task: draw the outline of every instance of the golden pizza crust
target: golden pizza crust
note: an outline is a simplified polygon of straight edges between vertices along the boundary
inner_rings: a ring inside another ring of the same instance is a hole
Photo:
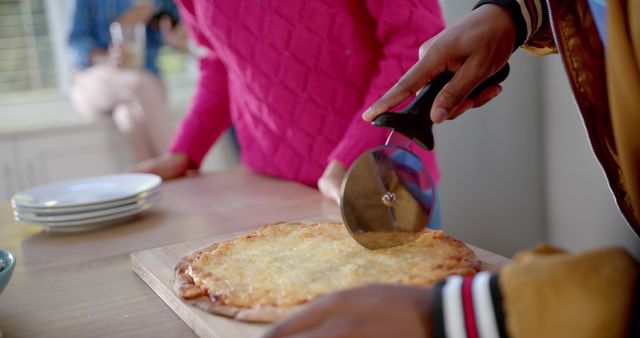
[[[174,291],[186,301],[209,312],[251,322],[271,322],[282,318],[300,306],[322,295],[336,291],[371,283],[383,283],[428,286],[452,274],[472,274],[479,270],[480,264],[472,250],[460,241],[446,235],[441,231],[425,231],[413,242],[400,246],[372,251],[362,247],[353,240],[342,223],[329,223],[313,225],[291,223],[276,223],[261,227],[238,237],[199,249],[178,261],[174,271]]]
[[[285,308],[279,308],[271,306],[265,306],[257,308],[242,308],[226,305],[220,302],[212,300],[203,289],[195,285],[194,281],[189,272],[190,267],[203,253],[213,251],[218,247],[219,243],[215,243],[208,246],[198,249],[179,260],[174,269],[174,282],[173,284],[174,292],[180,296],[186,302],[205,311],[216,314],[237,319],[242,321],[260,323],[269,323],[285,317],[293,309]]]

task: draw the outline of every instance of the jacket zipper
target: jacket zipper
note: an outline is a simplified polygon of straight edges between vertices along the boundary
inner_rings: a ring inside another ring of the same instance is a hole
[[[598,165],[605,179],[608,188],[614,198],[615,204],[619,211],[623,216],[623,218],[634,234],[640,239],[640,235],[636,233],[625,213],[618,202],[618,198],[611,187],[611,185],[605,170],[602,164],[599,160],[593,148],[593,145],[589,136],[585,121],[582,114],[582,110],[575,96],[575,89],[571,85],[572,95],[572,99],[577,109],[579,118],[582,123],[585,136],[588,141],[590,150]],[[547,10],[549,18],[549,23],[554,41],[558,51],[559,56],[562,56],[564,52],[560,43],[554,24],[553,14],[551,6],[550,0],[546,0]]]

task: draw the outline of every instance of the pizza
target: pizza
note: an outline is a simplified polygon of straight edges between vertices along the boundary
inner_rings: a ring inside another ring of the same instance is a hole
[[[213,313],[251,322],[271,322],[280,319],[298,307],[320,296],[336,291],[372,283],[383,283],[428,286],[452,274],[473,274],[479,270],[480,264],[473,251],[462,242],[439,231],[424,230],[415,241],[399,246],[375,250],[366,249],[354,241],[343,223],[308,224],[290,223],[276,223],[267,225],[237,237],[201,248],[180,259],[174,270],[174,291],[188,303]]]

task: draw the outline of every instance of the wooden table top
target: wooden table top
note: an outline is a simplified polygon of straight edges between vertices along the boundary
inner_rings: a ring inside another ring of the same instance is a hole
[[[132,270],[129,253],[136,251],[251,229],[270,222],[309,219],[339,220],[339,208],[332,202],[325,199],[314,189],[298,184],[252,174],[240,168],[234,168],[222,172],[179,179],[165,183],[162,188],[163,198],[151,211],[128,223],[87,232],[64,234],[49,234],[42,227],[14,222],[9,203],[0,204],[0,248],[9,250],[16,256],[17,264],[9,285],[0,296],[0,332],[9,337],[149,336],[190,337],[195,335]]]

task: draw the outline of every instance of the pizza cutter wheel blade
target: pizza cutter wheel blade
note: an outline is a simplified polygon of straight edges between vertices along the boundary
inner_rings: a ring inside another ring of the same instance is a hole
[[[432,213],[434,202],[434,185],[430,175],[419,158],[412,151],[393,145],[386,145],[369,150],[359,157],[349,169],[342,183],[341,192],[341,210],[343,219],[354,239],[363,246],[369,249],[380,249],[404,244],[415,240],[427,225]]]

